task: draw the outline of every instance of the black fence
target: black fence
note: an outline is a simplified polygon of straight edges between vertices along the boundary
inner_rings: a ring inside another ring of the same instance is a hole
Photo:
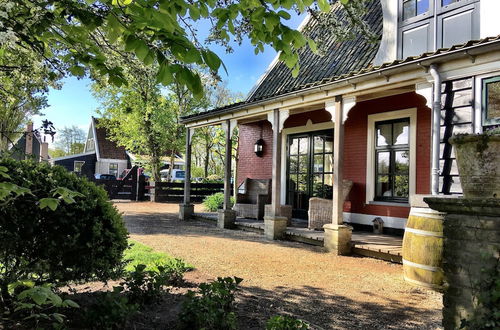
[[[150,192],[151,200],[155,202],[182,202],[184,198],[184,183],[162,182],[156,182],[154,186],[150,186]],[[212,194],[224,191],[224,183],[191,183],[191,202],[202,202],[206,196],[212,195]]]
[[[147,194],[147,190],[145,178],[143,175],[138,176],[137,166],[136,166],[131,169],[123,179],[119,180],[115,180],[93,179],[93,182],[103,187],[107,192],[110,199],[137,200],[144,200]]]

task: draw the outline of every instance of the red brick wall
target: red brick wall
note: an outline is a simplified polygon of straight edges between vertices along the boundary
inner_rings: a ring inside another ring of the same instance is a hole
[[[272,179],[272,150],[273,146],[272,139],[272,129],[271,124],[267,121],[261,121],[256,123],[244,124],[239,124],[238,166],[237,177],[238,186],[243,182],[245,178],[260,179]],[[256,141],[261,138],[264,140],[263,153],[263,157],[258,157],[254,152],[254,146]]]
[[[405,94],[367,101],[358,103],[349,113],[348,118],[345,123],[344,162],[344,178],[354,181],[353,187],[349,196],[350,206],[346,211],[356,213],[407,218],[409,213],[409,207],[396,207],[376,205],[365,205],[366,191],[365,187],[366,181],[367,145],[367,125],[368,115],[417,107],[417,127],[416,194],[430,194],[430,146],[431,124],[431,111],[425,104],[425,99],[414,93]]]

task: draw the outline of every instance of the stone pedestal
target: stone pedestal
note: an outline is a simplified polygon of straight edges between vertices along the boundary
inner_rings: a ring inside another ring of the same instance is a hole
[[[283,238],[284,234],[286,230],[288,218],[287,217],[277,216],[264,216],[264,233],[266,238],[270,240],[275,240]]]
[[[445,288],[443,299],[443,323],[444,329],[459,329],[462,320],[471,320],[482,300],[481,295],[492,293],[494,279],[499,277],[498,261],[500,257],[500,199],[466,198],[444,198],[434,197],[424,199],[431,209],[446,213],[443,224],[443,265]]]
[[[231,229],[235,227],[236,213],[236,211],[230,210],[218,210],[218,217],[217,226],[220,228]]]
[[[185,221],[189,220],[194,212],[194,205],[192,204],[180,204],[179,207],[179,219]]]
[[[323,227],[325,232],[324,239],[324,246],[327,251],[339,255],[350,255],[352,246],[351,243],[352,232],[353,228],[347,225],[325,224]]]
[[[281,205],[280,207],[280,211],[279,216],[288,218],[287,219],[287,225],[289,226],[291,225],[292,213],[292,206],[290,205]],[[272,212],[272,204],[267,204],[266,203],[265,208],[264,216],[267,217],[271,216]]]

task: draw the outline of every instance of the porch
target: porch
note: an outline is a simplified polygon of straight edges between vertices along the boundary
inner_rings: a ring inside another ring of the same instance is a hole
[[[396,263],[402,263],[402,237],[392,235],[380,234],[376,234],[364,231],[353,231],[351,241],[353,254],[379,259]],[[291,226],[287,226],[282,239],[323,247],[325,232],[320,230],[312,230],[307,228],[307,222],[301,219],[293,218]],[[236,217],[235,224],[236,229],[255,232],[264,235],[264,222],[260,220],[251,219]],[[194,213],[192,218],[197,220],[217,224],[218,214],[214,212],[205,212],[201,213]]]

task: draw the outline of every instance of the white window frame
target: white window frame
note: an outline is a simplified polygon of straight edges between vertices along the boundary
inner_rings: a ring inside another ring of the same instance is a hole
[[[109,163],[108,164],[108,174],[113,175],[115,175],[117,178],[119,174],[119,164],[115,162],[111,162]],[[116,165],[116,174],[112,174],[111,171],[111,165]]]
[[[392,205],[397,206],[408,206],[410,203],[403,203],[379,201],[375,201],[375,126],[376,122],[405,118],[409,118],[410,124],[409,149],[410,147],[409,188],[409,192],[408,201],[415,194],[416,186],[416,156],[417,116],[417,108],[406,109],[386,112],[376,114],[368,115],[367,140],[367,152],[366,175],[366,203],[369,204]]]
[[[483,133],[483,128],[485,124],[483,121],[484,117],[483,116],[484,107],[483,102],[483,80],[486,79],[495,77],[500,75],[500,71],[495,71],[486,74],[475,76],[475,80],[474,85],[475,93],[474,98],[475,96],[474,115],[474,133]]]
[[[73,172],[77,173],[81,173],[81,169],[80,167],[80,171],[76,171],[76,167],[77,163],[81,163],[82,164],[81,166],[83,167],[85,163],[85,161],[74,161]]]

